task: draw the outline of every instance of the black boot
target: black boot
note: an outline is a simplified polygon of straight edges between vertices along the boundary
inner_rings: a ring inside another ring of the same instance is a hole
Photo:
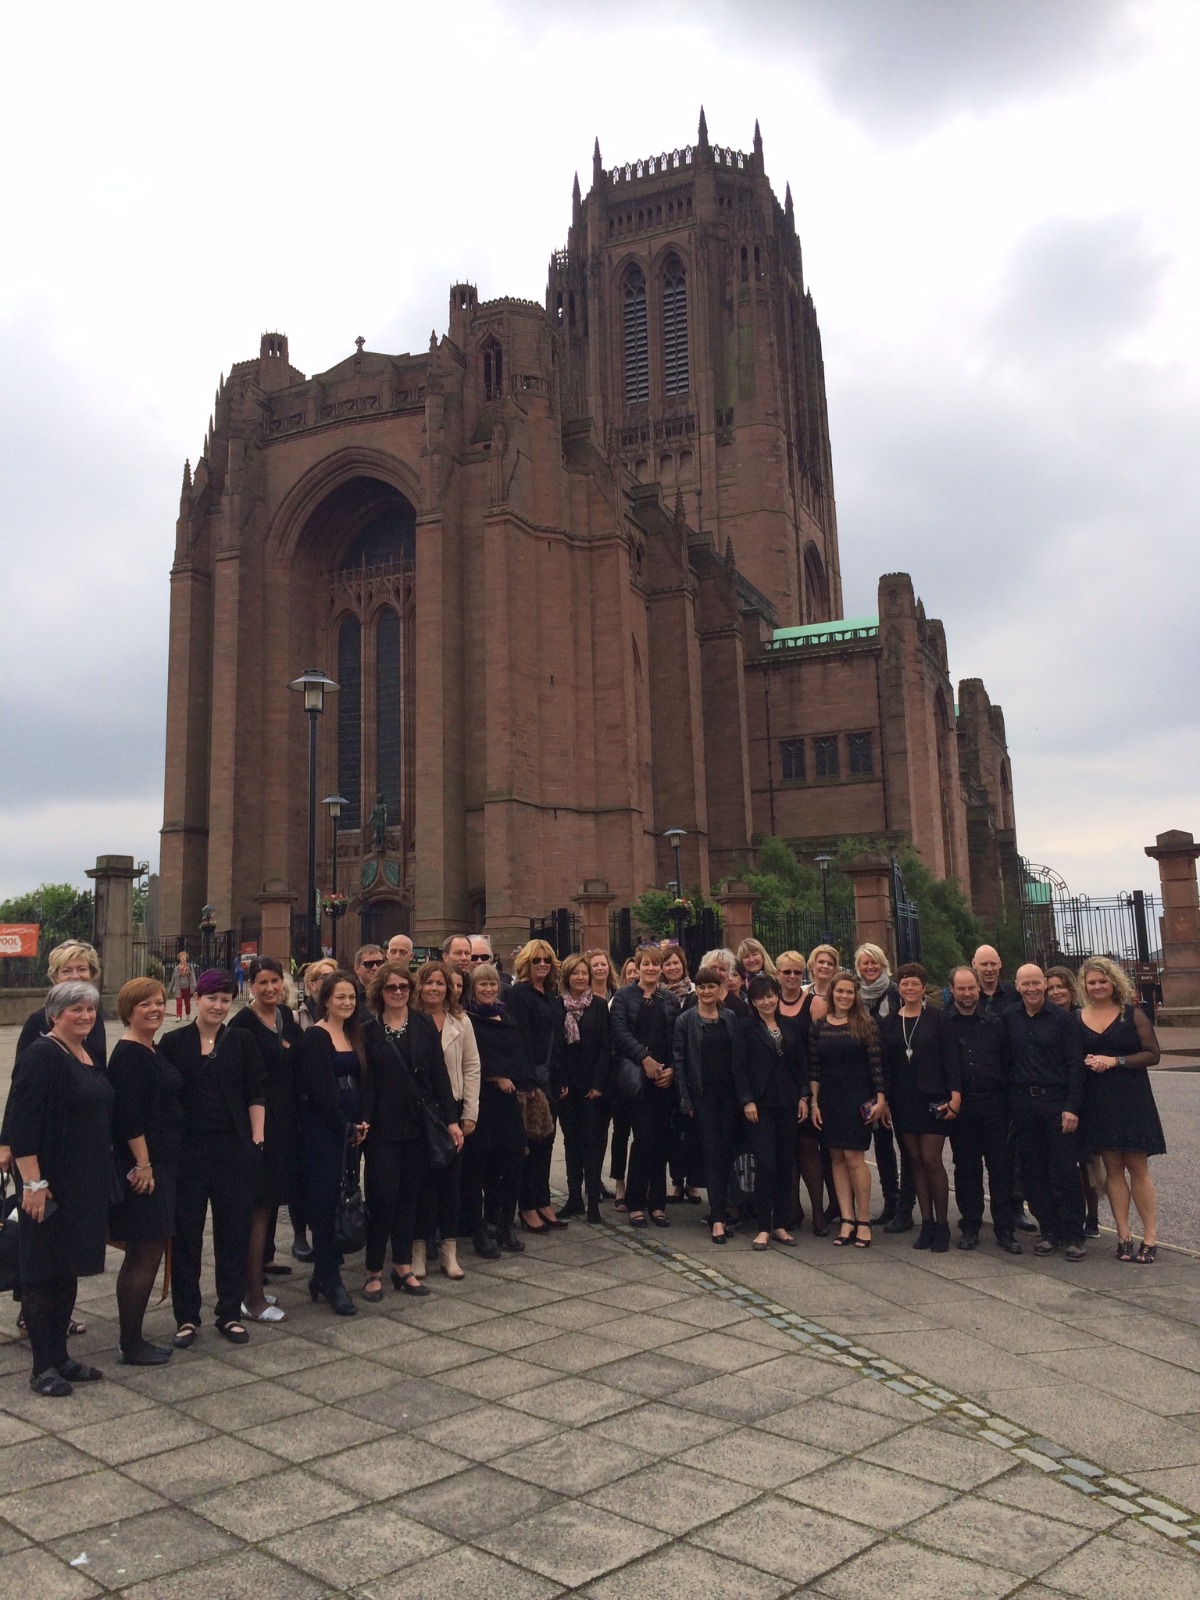
[[[502,1251],[513,1253],[522,1253],[525,1248],[524,1244],[517,1236],[511,1221],[499,1223],[496,1230],[496,1242]]]
[[[936,1225],[931,1219],[922,1222],[920,1232],[912,1247],[915,1250],[928,1250],[932,1249],[935,1237]]]
[[[895,1218],[898,1207],[898,1194],[885,1195],[883,1208],[877,1216],[870,1220],[873,1227],[880,1226],[885,1227]]]
[[[498,1259],[501,1253],[486,1226],[482,1224],[473,1230],[473,1248],[476,1255],[483,1259],[492,1260]]]
[[[599,1207],[599,1202],[595,1199],[590,1199],[586,1211],[586,1222],[589,1224],[598,1224],[602,1223],[602,1216]]]
[[[357,1307],[347,1291],[338,1273],[323,1282],[319,1282],[315,1277],[309,1280],[309,1288],[310,1298],[315,1302],[323,1296],[336,1316],[356,1316]]]
[[[585,1214],[585,1210],[582,1195],[578,1193],[571,1193],[568,1197],[566,1204],[557,1210],[558,1219],[565,1219],[574,1216],[581,1216]]]
[[[889,1234],[899,1234],[907,1231],[911,1231],[914,1225],[911,1208],[906,1211],[898,1205],[895,1213],[889,1222],[884,1225],[884,1231]]]
[[[931,1249],[934,1253],[945,1253],[949,1250],[950,1238],[950,1229],[948,1224],[944,1222],[934,1222],[934,1234]]]

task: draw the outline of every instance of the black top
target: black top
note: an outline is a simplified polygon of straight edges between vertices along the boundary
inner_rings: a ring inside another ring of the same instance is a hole
[[[248,1029],[262,1057],[267,1071],[267,1099],[270,1099],[271,1080],[280,1072],[291,1074],[295,1051],[301,1041],[303,1034],[291,1010],[283,1005],[276,1008],[276,1026],[270,1029],[248,1004],[232,1016],[227,1024],[230,1029]]]
[[[551,1068],[552,1060],[558,1056],[556,1032],[561,1028],[562,1008],[557,996],[539,991],[531,982],[516,982],[505,996],[504,1003],[522,1031],[530,1059],[535,1066]]]
[[[590,1004],[578,1015],[579,1042],[569,1043],[565,1035],[566,1012],[561,996],[555,1000],[555,1053],[551,1063],[551,1084],[556,1091],[564,1085],[575,1093],[586,1094],[593,1089],[602,1093],[606,1090],[611,1066],[611,1036],[609,1007],[604,999],[593,994]]]
[[[985,1015],[1000,1016],[1013,1005],[1021,1003],[1019,995],[1014,985],[1001,980],[994,995],[986,995],[981,988],[978,1010]]]
[[[1075,1114],[1081,1110],[1085,1073],[1081,1026],[1076,1014],[1046,1002],[1031,1017],[1023,1001],[1003,1012],[1002,1020],[1010,1050],[1010,1082],[1017,1087],[1036,1086],[1064,1099],[1064,1109]]]
[[[877,1029],[872,1028],[872,1038],[865,1044],[854,1037],[848,1025],[831,1025],[825,1017],[813,1024],[809,1036],[809,1079],[820,1084],[825,1077],[857,1072],[865,1065],[874,1094],[886,1093],[882,1049]]]
[[[511,1013],[507,1009],[496,1019],[469,1013],[476,1037],[481,1067],[481,1086],[490,1087],[493,1079],[509,1078],[519,1092],[536,1088],[533,1065],[523,1032]]]
[[[885,1055],[885,1072],[889,1085],[907,1080],[920,1096],[946,1101],[950,1094],[962,1089],[961,1072],[946,1014],[926,1005],[917,1018],[904,1018],[898,1010],[887,1015],[880,1029]]]
[[[204,1057],[198,1025],[192,1023],[164,1034],[158,1048],[180,1073],[185,1142],[191,1134],[229,1131],[236,1135],[240,1143],[248,1147],[253,1140],[247,1108],[264,1104],[266,1068],[253,1036],[245,1027],[236,1030],[224,1025],[217,1033],[214,1049]]]
[[[409,1011],[407,1025],[402,1033],[392,1033],[374,1016],[364,1035],[368,1065],[362,1086],[362,1117],[371,1124],[367,1143],[404,1141],[422,1134],[421,1101],[437,1109],[448,1126],[454,1120],[456,1109],[435,1023],[425,1013]]]
[[[796,1107],[805,1090],[801,1032],[794,1018],[776,1017],[779,1039],[774,1038],[758,1013],[751,1017],[739,1020],[734,1028],[732,1051],[732,1070],[738,1097],[743,1106],[752,1103],[759,1107]]]
[[[632,1059],[640,1064],[649,1056],[665,1065],[670,1063],[673,1030],[680,1008],[675,996],[664,988],[658,988],[647,1000],[638,983],[623,986],[614,997],[610,1012],[612,1051],[615,1057]]]
[[[961,1013],[952,1002],[945,1014],[952,1047],[957,1053],[964,1102],[972,1097],[988,1094],[997,1095],[1005,1091],[1009,1074],[1007,1036],[997,1016],[976,1011],[970,1014]]]
[[[720,1091],[734,1088],[733,1067],[733,1042],[731,1034],[719,1016],[711,1021],[701,1020],[700,1058],[701,1080],[705,1092],[712,1090]]]
[[[718,1016],[710,1023],[705,1022],[696,1006],[683,1008],[675,1022],[672,1041],[671,1065],[678,1085],[681,1106],[685,1112],[693,1112],[696,1104],[708,1090],[734,1092],[732,1069],[733,1032],[738,1020],[733,1011],[722,1006],[718,1010]]]
[[[345,1131],[345,1120],[339,1109],[339,1076],[359,1074],[359,1062],[353,1052],[345,1053],[336,1051],[331,1035],[323,1026],[317,1025],[303,1032],[295,1054],[296,1077],[301,1101],[323,1122],[339,1136]]]
[[[20,1058],[24,1051],[36,1038],[48,1035],[53,1025],[43,1006],[32,1013],[23,1024],[15,1049],[14,1062]],[[84,1042],[84,1046],[94,1065],[104,1068],[107,1062],[107,1047],[104,1019],[98,1006],[95,1022]]]
[[[173,1165],[178,1162],[182,1141],[183,1116],[181,1099],[182,1078],[174,1064],[157,1048],[122,1038],[113,1049],[108,1071],[115,1093],[113,1117],[113,1137],[118,1165],[123,1165],[128,1141],[144,1137],[151,1165]]]

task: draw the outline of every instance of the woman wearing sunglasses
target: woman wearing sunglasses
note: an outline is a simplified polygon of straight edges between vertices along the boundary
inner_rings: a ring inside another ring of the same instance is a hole
[[[521,1031],[540,1087],[549,1104],[552,1121],[551,1133],[543,1138],[529,1138],[522,1174],[519,1210],[521,1229],[533,1233],[543,1233],[570,1225],[559,1219],[551,1204],[550,1167],[557,1126],[557,1104],[566,1087],[559,1082],[561,1063],[557,1042],[559,964],[551,946],[545,940],[532,940],[519,951],[514,964],[514,983],[506,1002]]]

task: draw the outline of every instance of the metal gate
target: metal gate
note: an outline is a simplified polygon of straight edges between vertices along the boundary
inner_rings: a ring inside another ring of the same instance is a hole
[[[1102,898],[1071,894],[1064,880],[1053,869],[1023,861],[1022,936],[1025,959],[1041,966],[1064,965],[1073,970],[1090,955],[1105,955],[1123,966],[1139,988],[1159,983],[1161,964],[1159,925],[1161,909],[1156,895],[1138,890]]]
[[[891,859],[891,886],[893,917],[895,933],[897,965],[907,962],[919,962],[922,956],[919,906],[907,897],[903,877],[897,860],[894,855]]]
[[[530,919],[529,940],[539,939],[549,943],[559,960],[580,948],[580,919],[567,908],[556,908],[541,919]]]

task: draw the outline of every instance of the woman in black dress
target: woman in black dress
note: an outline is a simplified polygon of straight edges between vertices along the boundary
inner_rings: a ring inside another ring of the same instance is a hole
[[[104,1272],[112,1159],[111,1133],[114,1091],[106,1073],[90,1056],[84,1043],[95,1024],[100,994],[91,984],[74,981],[55,986],[45,1002],[51,1032],[29,1046],[15,1067],[6,1118],[15,1165],[23,1184],[19,1238],[22,1303],[33,1355],[31,1388],[48,1397],[70,1396],[74,1382],[99,1380],[101,1371],[68,1358],[66,1341],[79,1278]]]
[[[765,1250],[771,1241],[790,1246],[796,1242],[790,1231],[795,1195],[793,1159],[797,1125],[808,1117],[801,1032],[795,1020],[779,1015],[781,992],[777,978],[763,973],[751,979],[747,992],[753,1015],[737,1024],[734,1032],[732,1065],[736,1089],[750,1132],[755,1168],[755,1206],[759,1230],[751,1244],[755,1250]]]
[[[370,1127],[365,1142],[365,1193],[367,1216],[364,1298],[372,1303],[382,1300],[382,1275],[389,1242],[392,1250],[392,1288],[411,1295],[428,1295],[430,1291],[413,1270],[413,1247],[420,1205],[429,1174],[421,1111],[422,1102],[437,1110],[451,1132],[457,1151],[463,1143],[437,1029],[429,1017],[409,1007],[413,980],[407,961],[386,961],[370,978],[366,1000],[373,1015],[364,1032],[367,1067],[362,1094],[362,1120]]]
[[[916,962],[902,964],[895,974],[901,1005],[882,1022],[888,1101],[893,1127],[902,1140],[910,1162],[922,1224],[913,1248],[943,1253],[949,1249],[948,1201],[949,1185],[943,1154],[946,1136],[961,1104],[961,1076],[958,1053],[945,1014],[926,1005],[927,972]]]
[[[341,1280],[342,1255],[335,1242],[334,1226],[344,1170],[349,1162],[357,1168],[357,1150],[370,1130],[361,1112],[361,1088],[366,1066],[357,988],[353,974],[339,969],[325,977],[319,992],[322,1019],[303,1034],[296,1056],[296,1074],[300,1090],[306,1211],[313,1245],[313,1274],[308,1283],[312,1301],[324,1297],[336,1315],[356,1315],[357,1308]]]
[[[143,1320],[158,1269],[175,1227],[175,1204],[182,1131],[181,1078],[173,1063],[155,1047],[155,1036],[165,1017],[166,993],[157,980],[143,977],[129,980],[118,993],[116,1010],[126,1029],[110,1056],[108,1070],[115,1094],[113,1121],[114,1158],[125,1195],[112,1209],[109,1222],[111,1236],[124,1244],[124,1259],[116,1280],[122,1363],[141,1366],[164,1365],[171,1357],[171,1347],[151,1344],[143,1336]]]
[[[520,1223],[524,1232],[541,1233],[569,1225],[560,1221],[551,1203],[550,1168],[557,1123],[558,1103],[565,1087],[557,1080],[556,1016],[560,966],[552,948],[545,940],[532,940],[521,949],[514,962],[514,983],[504,1001],[522,1031],[535,1074],[535,1084],[546,1096],[554,1123],[548,1136],[539,1139],[527,1138],[519,1200]]]
[[[233,1343],[247,1342],[241,1302],[258,1164],[263,1154],[265,1065],[249,1031],[225,1026],[237,985],[230,973],[209,969],[196,980],[194,1022],[166,1033],[158,1048],[180,1074],[183,1117],[171,1276],[176,1348],[191,1348],[201,1322],[201,1257],[206,1218],[211,1204],[216,1294],[215,1319],[218,1330]],[[280,1322],[287,1319],[278,1306],[267,1306],[261,1321]]]
[[[557,1000],[555,1027],[560,1059],[556,1075],[566,1088],[558,1106],[564,1140],[568,1198],[559,1218],[585,1214],[584,1185],[587,1193],[586,1216],[589,1223],[599,1223],[600,1174],[603,1154],[601,1117],[598,1110],[607,1089],[611,1060],[609,1014],[606,999],[596,993],[586,956],[577,953],[566,956],[560,974],[561,994]]]
[[[272,957],[260,957],[251,962],[249,973],[250,1003],[231,1019],[229,1027],[247,1029],[265,1063],[265,1128],[262,1158],[258,1167],[242,1300],[249,1316],[261,1322],[272,1303],[264,1292],[264,1270],[273,1251],[269,1247],[280,1205],[295,1205],[300,1196],[299,1145],[299,1118],[295,1062],[302,1035],[291,1010],[285,1005],[282,963]],[[273,1273],[290,1274],[288,1266],[271,1264]]]
[[[462,1190],[464,1224],[472,1234],[476,1253],[485,1259],[494,1258],[498,1249],[518,1254],[525,1249],[514,1229],[514,1214],[519,1194],[525,1132],[520,1094],[534,1088],[534,1073],[524,1034],[500,997],[499,972],[490,962],[473,967],[469,976],[470,994],[467,1011],[475,1031],[481,1071],[478,1125],[465,1150]],[[494,1243],[485,1223],[484,1196],[497,1220]]]
[[[839,970],[829,984],[829,1012],[809,1029],[809,1060],[812,1120],[823,1132],[832,1159],[834,1183],[842,1220],[834,1245],[867,1248],[872,1244],[870,1218],[871,1176],[865,1158],[874,1125],[887,1116],[882,1049],[877,1028],[861,1003],[857,976]]]
[[[1148,1073],[1161,1057],[1154,1029],[1134,999],[1133,987],[1123,970],[1106,957],[1090,957],[1080,968],[1079,979],[1087,998],[1080,1015],[1087,1072],[1081,1126],[1085,1150],[1102,1155],[1106,1171],[1106,1190],[1118,1232],[1117,1259],[1152,1265],[1157,1255],[1157,1196],[1148,1165],[1149,1156],[1165,1153],[1166,1144]],[[1135,1251],[1130,1220],[1131,1203],[1137,1206],[1144,1238]]]

